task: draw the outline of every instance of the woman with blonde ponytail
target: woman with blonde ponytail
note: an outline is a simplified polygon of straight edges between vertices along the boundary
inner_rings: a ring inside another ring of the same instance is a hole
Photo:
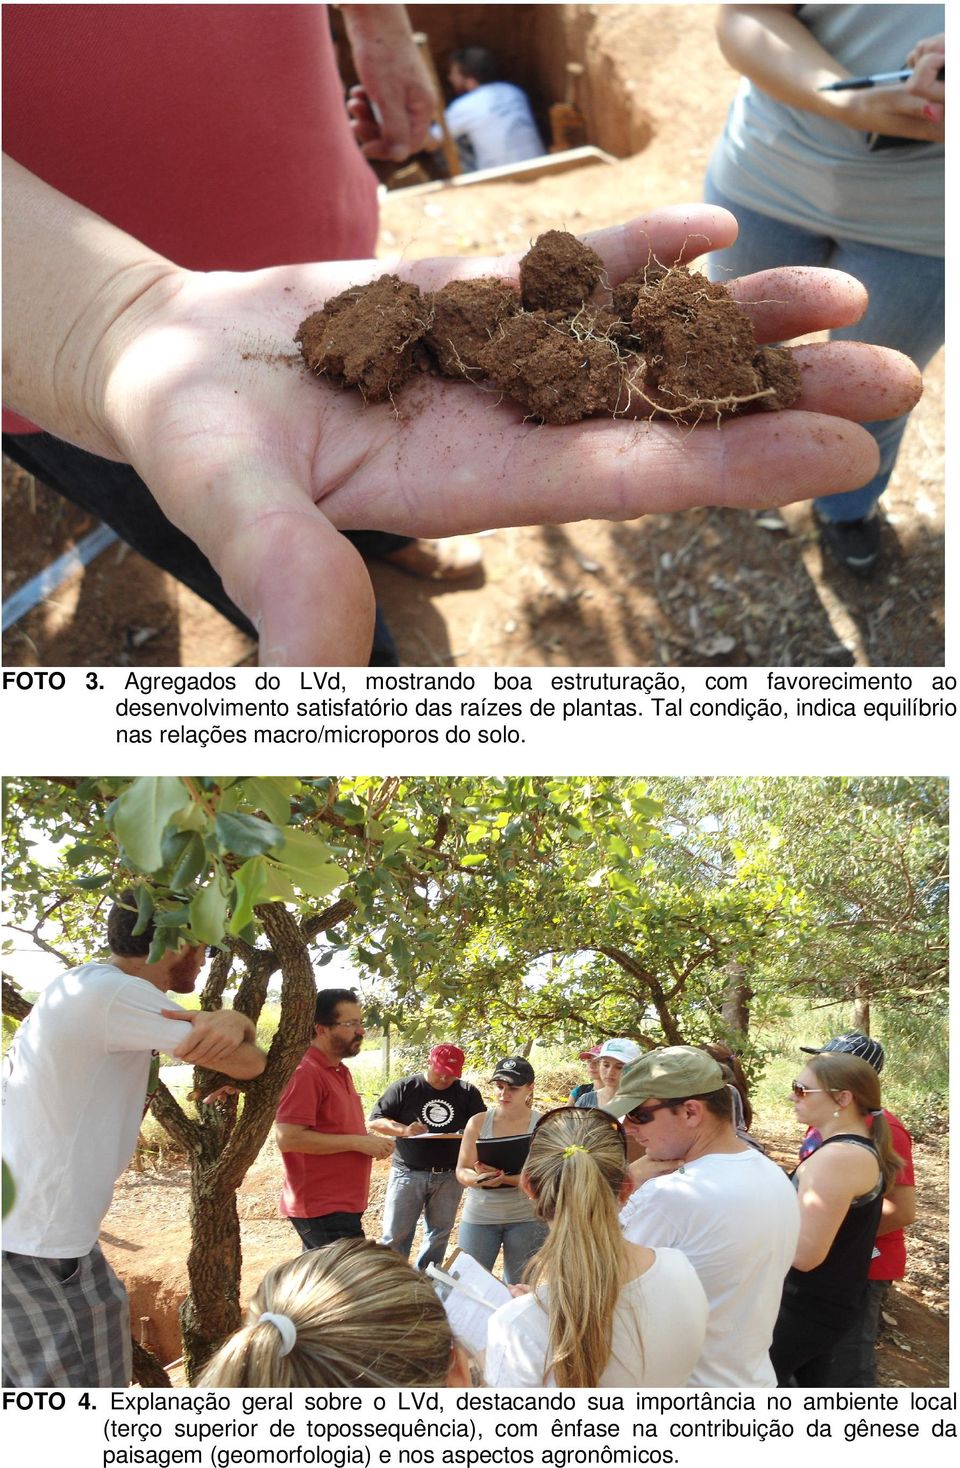
[[[792,1084],[792,1098],[798,1121],[820,1132],[822,1144],[803,1159],[793,1175],[801,1210],[801,1229],[793,1266],[787,1275],[770,1353],[780,1386],[829,1386],[832,1350],[856,1322],[863,1299],[885,1194],[891,1190],[903,1163],[893,1147],[890,1130],[882,1111],[879,1074],[866,1060],[842,1051],[814,1054]]]
[[[444,1309],[429,1281],[391,1250],[364,1239],[346,1239],[303,1254],[268,1271],[251,1301],[245,1323],[227,1340],[204,1369],[197,1385],[220,1387],[358,1387],[469,1386],[469,1359],[453,1338]]]
[[[549,1230],[546,1242],[529,1265],[526,1276],[530,1289],[500,1308],[490,1320],[484,1377],[488,1386],[553,1385],[564,1387],[627,1386],[673,1387],[685,1384],[700,1354],[706,1329],[708,1301],[687,1257],[673,1249],[654,1250],[623,1240],[618,1211],[630,1192],[624,1129],[604,1111],[564,1107],[544,1115],[536,1129],[520,1182]]]

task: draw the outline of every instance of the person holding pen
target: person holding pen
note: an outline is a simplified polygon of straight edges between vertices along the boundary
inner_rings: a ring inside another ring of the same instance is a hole
[[[533,1202],[519,1187],[521,1173],[508,1173],[479,1160],[477,1142],[483,1140],[533,1133],[540,1115],[532,1106],[535,1072],[526,1057],[515,1056],[499,1061],[490,1080],[497,1093],[497,1105],[471,1118],[465,1129],[456,1170],[457,1181],[467,1190],[458,1236],[459,1247],[491,1272],[502,1247],[504,1278],[508,1285],[520,1283],[528,1262],[546,1240],[547,1226],[536,1218]]]
[[[944,343],[944,9],[943,5],[723,5],[717,34],[724,57],[744,78],[708,167],[704,199],[734,211],[741,230],[732,248],[710,256],[707,270],[713,279],[727,281],[732,274],[789,266],[831,266],[862,280],[869,293],[868,310],[855,329],[858,338],[906,353],[921,370]],[[820,494],[813,507],[825,551],[844,569],[862,577],[873,573],[881,548],[881,523],[874,509],[892,474],[908,414],[868,425],[880,452],[879,471],[858,490]],[[910,74],[904,82],[866,87],[852,83],[899,68]],[[836,340],[852,334],[843,326],[831,333]]]
[[[392,1083],[376,1102],[368,1117],[370,1131],[397,1141],[384,1205],[381,1243],[408,1259],[421,1214],[425,1223],[423,1241],[416,1263],[418,1270],[443,1260],[460,1201],[462,1191],[455,1172],[456,1143],[434,1142],[426,1152],[422,1146],[405,1152],[404,1141],[428,1135],[434,1138],[461,1136],[469,1119],[486,1111],[479,1089],[461,1078],[466,1058],[462,1049],[450,1042],[432,1046],[424,1071]]]

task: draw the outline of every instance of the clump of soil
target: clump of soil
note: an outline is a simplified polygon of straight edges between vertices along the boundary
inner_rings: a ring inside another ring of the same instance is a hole
[[[449,282],[432,296],[432,325],[426,336],[426,344],[435,354],[439,370],[443,375],[473,379],[481,377],[480,354],[505,318],[517,312],[520,306],[517,290],[501,281],[488,277],[475,280]]]
[[[477,382],[485,379],[517,402],[527,415],[552,424],[570,424],[586,416],[640,413],[694,423],[706,416],[720,417],[756,407],[787,408],[800,394],[800,374],[789,349],[758,346],[749,318],[720,286],[680,266],[668,268],[656,262],[611,290],[604,282],[601,258],[572,235],[554,229],[540,237],[520,263],[520,296],[511,285],[491,278],[450,283],[435,293],[424,293],[390,275],[341,293],[301,323],[296,339],[309,369],[341,386],[357,386],[368,401],[390,398],[416,370]]]
[[[333,298],[301,324],[295,337],[307,366],[318,375],[324,375],[342,386],[357,386],[368,401],[378,401],[389,397],[414,371],[416,364],[415,349],[429,328],[432,316],[429,304],[415,285],[403,283],[394,275],[384,275],[365,286],[353,287]]]
[[[603,262],[595,252],[567,231],[551,230],[538,237],[531,249],[521,260],[519,270],[521,297],[524,308],[530,310],[577,309],[591,294],[602,278]]]
[[[486,376],[524,408],[527,414],[554,424],[568,424],[595,413],[614,414],[622,389],[622,366],[615,344],[600,337],[580,339],[542,313],[523,312],[503,323],[497,335],[481,350],[479,362]]]

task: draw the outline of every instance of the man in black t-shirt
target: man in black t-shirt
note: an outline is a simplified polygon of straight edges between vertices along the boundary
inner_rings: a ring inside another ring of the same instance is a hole
[[[384,1208],[381,1243],[408,1258],[421,1212],[425,1226],[423,1242],[416,1268],[442,1263],[462,1191],[455,1174],[455,1163],[443,1158],[443,1165],[412,1167],[402,1156],[402,1139],[431,1133],[460,1135],[470,1117],[487,1109],[477,1088],[461,1080],[465,1054],[456,1046],[445,1042],[432,1047],[425,1072],[404,1078],[390,1085],[374,1106],[368,1119],[369,1131],[401,1141],[394,1155]]]

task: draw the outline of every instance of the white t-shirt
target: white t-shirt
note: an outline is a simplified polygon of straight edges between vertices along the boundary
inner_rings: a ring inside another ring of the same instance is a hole
[[[460,150],[465,168],[472,171],[514,163],[541,156],[546,151],[525,93],[517,86],[504,82],[492,82],[478,87],[457,97],[444,111],[447,125]]]
[[[142,1117],[153,1051],[172,1052],[190,1034],[187,1023],[161,1018],[161,1010],[179,1007],[147,980],[127,975],[109,963],[91,962],[65,972],[45,987],[17,1034],[4,1061],[3,1102],[3,1154],[12,1174],[16,1192],[14,1205],[3,1225],[3,1249],[48,1258],[82,1257],[95,1245],[116,1181],[133,1154]]]
[[[703,1351],[689,1379],[691,1385],[723,1387],[776,1386],[776,1378],[769,1359],[769,1348],[780,1303],[784,1278],[794,1258],[800,1225],[799,1208],[794,1188],[778,1166],[753,1148],[737,1153],[707,1155],[684,1165],[683,1170],[648,1180],[630,1197],[620,1215],[626,1239],[653,1248],[670,1247],[682,1250],[696,1271],[708,1297],[710,1313]]]
[[[598,1384],[611,1387],[628,1386],[673,1387],[685,1385],[700,1353],[706,1331],[708,1307],[704,1290],[687,1258],[675,1249],[658,1249],[650,1269],[624,1286],[613,1315],[612,1354]],[[515,1298],[495,1311],[489,1324],[484,1374],[486,1386],[543,1386],[549,1346],[548,1316],[537,1295],[527,1294]]]

